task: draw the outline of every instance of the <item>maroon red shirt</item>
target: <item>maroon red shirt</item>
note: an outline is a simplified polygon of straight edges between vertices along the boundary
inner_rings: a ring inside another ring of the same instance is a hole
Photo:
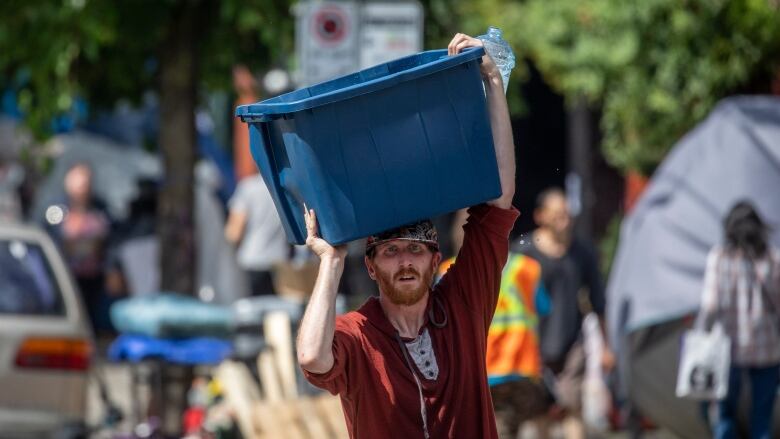
[[[468,221],[464,228],[464,243],[456,262],[432,291],[428,300],[427,320],[420,332],[427,328],[431,337],[439,373],[435,380],[426,379],[412,360],[411,366],[421,383],[427,417],[427,427],[431,438],[497,438],[493,409],[486,377],[486,338],[497,300],[502,270],[508,255],[508,236],[519,213],[514,209],[506,210],[485,205],[470,208]],[[386,317],[377,298],[370,298],[359,310],[337,317],[333,348],[335,363],[331,370],[323,374],[304,373],[312,384],[340,396],[350,438],[422,438],[424,434],[419,391],[397,337],[397,332]]]

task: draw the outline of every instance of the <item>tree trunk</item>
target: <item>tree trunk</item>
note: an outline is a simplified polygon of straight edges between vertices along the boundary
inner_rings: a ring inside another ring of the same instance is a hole
[[[161,288],[165,291],[196,295],[195,286],[197,261],[195,255],[197,244],[194,234],[194,172],[196,144],[195,111],[197,102],[198,64],[198,41],[207,32],[205,26],[211,3],[204,0],[185,0],[173,3],[160,56],[160,124],[159,143],[163,158],[165,176],[159,198],[157,224],[160,246]],[[186,394],[192,379],[192,368],[175,369],[164,364],[161,371],[164,400],[161,410],[163,434],[167,437],[181,437],[181,417],[186,407]],[[172,372],[176,370],[180,370],[174,380]]]
[[[570,203],[571,212],[576,218],[574,232],[576,236],[589,239],[593,236],[592,215],[594,202],[593,185],[593,163],[592,159],[593,141],[593,131],[591,113],[588,108],[584,98],[579,98],[567,112],[568,138],[568,171],[566,179],[566,190]]]
[[[165,175],[160,194],[158,209],[158,231],[161,249],[161,288],[165,291],[194,294],[195,271],[196,265],[194,231],[194,164],[196,143],[195,120],[197,65],[197,39],[200,32],[198,14],[199,2],[193,1],[177,2],[172,10],[166,37],[161,49],[160,66],[160,122],[159,143],[162,153]]]

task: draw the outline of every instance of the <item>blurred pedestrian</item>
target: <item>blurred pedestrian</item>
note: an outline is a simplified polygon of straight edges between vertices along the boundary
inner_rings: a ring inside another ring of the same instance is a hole
[[[540,319],[541,354],[544,367],[554,376],[554,392],[556,400],[556,407],[563,410],[563,426],[567,439],[585,438],[585,428],[582,418],[582,387],[586,365],[582,334],[583,315],[592,310],[598,316],[603,334],[605,301],[602,281],[595,252],[591,245],[573,236],[572,229],[573,222],[567,206],[566,194],[558,188],[550,188],[539,194],[533,217],[538,227],[532,232],[530,238],[522,236],[513,243],[513,251],[529,256],[541,264],[542,278],[551,300],[551,312]],[[607,371],[614,366],[614,355],[605,345],[601,364]]]
[[[27,171],[20,161],[21,151],[26,147],[30,148],[31,139],[27,133],[19,127],[18,122],[6,117],[0,116],[0,222],[18,222],[23,220],[26,206],[24,196],[29,188],[29,181]]]
[[[497,305],[488,331],[486,361],[488,379],[495,415],[499,439],[517,439],[524,423],[534,420],[545,413],[550,401],[542,379],[542,370],[538,334],[538,317],[549,313],[549,298],[541,280],[541,267],[538,262],[522,254],[510,252],[502,273]],[[451,237],[454,254],[459,252],[463,241],[463,227],[467,218],[466,209],[461,209],[455,215],[451,230]],[[455,255],[440,264],[437,279],[443,277],[456,260]]]
[[[260,175],[256,174],[239,181],[235,192],[228,203],[229,210],[224,232],[227,241],[237,247],[237,257],[239,265],[248,274],[251,294],[262,295],[274,293],[273,276],[274,265],[285,261],[289,258],[290,250],[282,224],[269,191]]]
[[[128,217],[117,226],[110,243],[106,277],[107,292],[113,297],[119,297],[128,295],[135,296],[159,292],[160,275],[159,270],[159,241],[156,234],[157,208],[157,199],[158,187],[156,181],[146,178],[142,178],[137,181],[137,196],[130,202]]]
[[[317,219],[313,210],[306,211],[307,244],[321,260],[318,279],[299,328],[297,343],[298,360],[309,382],[340,396],[350,438],[431,438],[454,437],[491,439],[497,436],[487,379],[485,351],[488,331],[498,297],[502,270],[508,253],[508,236],[519,213],[510,205],[514,194],[515,168],[514,147],[508,109],[499,70],[489,56],[483,56],[480,70],[485,88],[502,190],[502,197],[470,209],[459,260],[432,289],[432,281],[441,257],[436,230],[429,220],[400,227],[369,237],[364,260],[367,270],[379,287],[379,297],[370,298],[359,310],[336,317],[335,301],[347,254],[346,246],[332,246],[318,235]],[[482,41],[458,33],[450,43],[448,52],[452,56],[469,47],[482,46]]]
[[[46,213],[49,231],[61,247],[66,261],[84,298],[95,333],[112,332],[109,316],[110,299],[105,291],[105,264],[107,253],[107,246],[111,231],[112,224],[105,205],[94,196],[92,189],[93,172],[88,163],[80,162],[70,167],[64,178],[65,200],[63,204],[49,207]]]
[[[539,263],[526,255],[510,252],[502,277],[499,298],[488,334],[487,349],[487,362],[488,380],[493,400],[499,438],[513,439],[517,438],[524,423],[534,420],[544,414],[549,407],[550,397],[542,379],[542,369],[538,333],[538,318],[548,314],[550,310],[549,298],[541,280],[541,267]]]
[[[780,379],[780,252],[768,243],[769,230],[753,206],[748,201],[740,201],[732,208],[724,219],[724,244],[714,247],[709,253],[706,267],[701,308],[697,324],[709,329],[716,320],[720,322],[731,341],[731,364],[727,394],[724,400],[718,402],[718,418],[714,433],[715,439],[737,438],[737,415],[743,376],[749,377],[751,393],[750,424],[750,438],[769,439],[773,409]]]
[[[244,123],[238,118],[234,118],[233,133],[233,155],[235,171],[235,176],[238,181],[254,176],[258,172],[250,151],[249,131]],[[257,81],[250,70],[244,65],[240,65],[233,66],[233,85],[236,96],[235,107],[242,105],[253,104],[259,100]]]
[[[22,220],[23,216],[22,206],[20,194],[20,190],[25,178],[25,172],[23,167],[9,158],[4,157],[3,153],[0,153],[0,222],[18,222]]]
[[[231,306],[236,300],[250,296],[249,282],[244,269],[240,267],[236,256],[235,245],[227,240],[224,235],[226,220],[222,203],[217,194],[222,182],[218,167],[208,160],[202,159],[195,164],[195,240],[200,250],[197,255],[197,275],[196,279],[197,295],[202,301]]]

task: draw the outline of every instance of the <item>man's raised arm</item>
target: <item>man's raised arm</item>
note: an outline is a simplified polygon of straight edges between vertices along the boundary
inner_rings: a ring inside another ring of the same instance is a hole
[[[334,364],[333,343],[335,328],[335,303],[339,281],[343,273],[345,260],[347,253],[346,246],[340,246],[334,247],[318,236],[316,215],[313,210],[306,210],[305,215],[307,230],[307,245],[320,259],[319,273],[310,299],[300,325],[296,344],[298,361],[302,368],[309,372],[318,374],[325,373],[331,370]]]
[[[486,203],[490,205],[505,209],[510,209],[515,190],[515,149],[511,124],[501,75],[499,70],[489,55],[485,54],[482,59],[480,70],[485,88],[491,126],[502,192],[501,197]],[[483,46],[482,40],[458,33],[454,36],[448,46],[448,55],[455,55],[467,47]]]

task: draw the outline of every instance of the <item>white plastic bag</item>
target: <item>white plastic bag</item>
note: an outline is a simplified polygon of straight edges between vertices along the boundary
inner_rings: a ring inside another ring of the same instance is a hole
[[[701,400],[719,400],[725,398],[728,388],[728,379],[729,375],[731,342],[729,337],[725,334],[720,324],[716,323],[710,332],[699,329],[689,329],[683,336],[676,390],[677,397]]]
[[[597,315],[590,312],[585,318],[582,326],[586,359],[585,374],[582,386],[583,419],[589,431],[595,433],[605,433],[609,427],[609,413],[611,406],[611,395],[606,383],[602,367],[602,358],[605,345]]]

